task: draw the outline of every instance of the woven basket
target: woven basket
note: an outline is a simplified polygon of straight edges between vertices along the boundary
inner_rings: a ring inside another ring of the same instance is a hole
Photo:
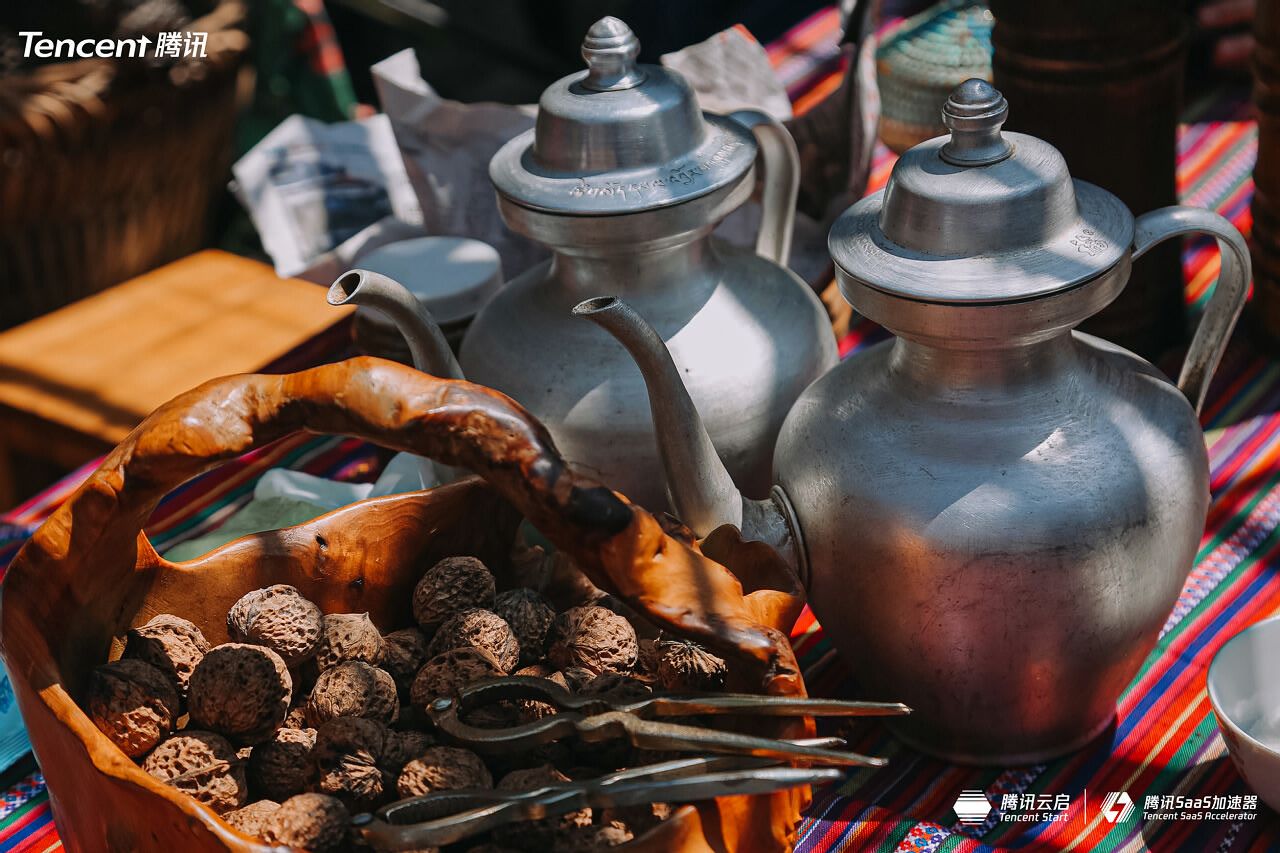
[[[223,0],[212,13],[191,23],[189,31],[208,33],[206,57],[182,60],[169,67],[154,67],[137,58],[67,61],[0,78],[0,289],[5,307],[0,316],[0,328],[8,328],[195,251],[203,245],[211,205],[228,172],[236,110],[236,78],[250,41],[242,26],[247,8],[241,0]]]
[[[990,81],[992,77],[991,14],[986,4],[965,0],[946,0],[904,21],[883,36],[876,53],[876,69],[881,101],[880,138],[889,148],[898,153],[946,132],[941,120],[941,111],[951,91],[964,80],[975,77]]]

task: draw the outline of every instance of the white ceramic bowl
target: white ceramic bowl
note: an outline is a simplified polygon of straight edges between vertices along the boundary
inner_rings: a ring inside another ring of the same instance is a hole
[[[1207,679],[1209,698],[1232,759],[1240,774],[1265,803],[1280,812],[1280,615],[1261,621],[1245,629],[1225,643],[1210,663]]]

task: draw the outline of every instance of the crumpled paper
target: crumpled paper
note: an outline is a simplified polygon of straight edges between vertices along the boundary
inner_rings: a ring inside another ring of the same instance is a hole
[[[550,256],[548,248],[510,231],[501,220],[488,170],[489,160],[505,142],[535,125],[536,107],[494,104],[464,104],[441,97],[422,77],[414,52],[408,48],[374,65],[371,69],[385,113],[389,116],[411,182],[422,208],[425,233],[477,238],[497,248],[505,271],[514,276]],[[743,27],[734,27],[660,59],[664,65],[686,76],[705,111],[721,113],[747,108],[762,110],[780,121],[790,118],[792,106],[762,47]],[[753,247],[761,217],[759,205],[748,201],[718,227],[716,236],[738,245]],[[791,265],[803,278],[827,264],[824,239],[801,239],[796,246],[817,246],[816,251],[794,251]],[[814,230],[803,223],[797,226],[802,232]]]
[[[362,120],[330,124],[297,115],[285,120],[234,164],[232,190],[250,215],[266,251],[271,255],[278,276],[295,276],[315,264],[319,258],[378,220],[388,216],[419,227],[423,216],[405,170],[388,117],[380,114]]]

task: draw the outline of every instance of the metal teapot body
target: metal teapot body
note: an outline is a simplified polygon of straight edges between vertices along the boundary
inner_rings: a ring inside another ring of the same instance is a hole
[[[1099,339],[1066,330],[1047,340],[956,353],[900,338],[850,358],[806,390],[786,421],[775,458],[779,480],[805,541],[810,602],[828,637],[841,649],[869,695],[893,696],[915,708],[914,720],[894,724],[895,734],[926,752],[967,763],[1031,764],[1072,750],[1091,740],[1113,720],[1115,701],[1151,650],[1194,561],[1207,513],[1209,468],[1198,419],[1184,395],[1141,358]]]
[[[649,316],[683,370],[725,464],[746,493],[762,497],[769,489],[773,446],[784,417],[801,390],[836,362],[836,347],[822,304],[804,282],[786,268],[799,177],[794,143],[779,124],[751,111],[724,116],[701,113],[686,82],[672,71],[633,63],[639,43],[622,22],[607,17],[592,28],[582,48],[590,69],[552,85],[542,97],[537,128],[502,148],[490,166],[503,218],[512,229],[550,246],[554,258],[516,278],[476,316],[464,340],[459,357],[468,378],[510,394],[547,426],[566,459],[650,508],[664,508],[666,497],[645,384],[624,352],[600,330],[573,320],[569,309],[583,298],[603,291],[623,294]],[[714,240],[711,229],[750,197],[755,185],[757,151],[765,164],[762,225],[755,253]]]
[[[1114,703],[1150,651],[1195,559],[1208,507],[1208,461],[1196,412],[1244,301],[1249,274],[1248,252],[1239,233],[1218,215],[1191,208],[1164,208],[1135,219],[1113,196],[1069,177],[1059,154],[1040,140],[999,131],[1007,108],[990,84],[970,80],[954,93],[944,116],[953,134],[918,146],[900,159],[887,189],[854,205],[834,225],[829,242],[842,292],[854,307],[898,336],[845,360],[806,389],[787,416],[774,453],[774,488],[767,502],[742,501],[698,439],[697,415],[633,311],[606,297],[574,309],[613,332],[632,353],[650,383],[674,509],[702,537],[722,522],[738,524],[746,537],[771,543],[795,566],[820,624],[866,690],[911,705],[915,713],[891,726],[914,747],[952,760],[1005,765],[1041,761],[1073,750],[1099,734],[1113,719]],[[1133,261],[1162,239],[1195,231],[1217,236],[1223,262],[1220,279],[1175,385],[1133,353],[1072,329],[1120,293]]]

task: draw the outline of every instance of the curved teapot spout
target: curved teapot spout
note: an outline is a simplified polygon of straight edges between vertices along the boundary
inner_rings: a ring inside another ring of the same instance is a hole
[[[442,331],[423,304],[404,286],[387,275],[356,268],[345,273],[330,286],[327,295],[328,304],[339,306],[347,304],[364,305],[382,312],[389,317],[406,340],[415,369],[438,378],[465,380],[460,366]],[[377,481],[371,494],[377,496],[430,487],[434,483],[449,483],[460,475],[451,467],[425,458],[401,452],[390,461]]]
[[[670,502],[676,515],[701,539],[709,535],[716,528],[727,523],[737,526],[745,538],[762,541],[778,550],[791,566],[802,574],[802,550],[785,495],[776,485],[770,500],[756,501],[744,499],[718,455],[665,343],[653,327],[626,302],[616,297],[597,297],[576,304],[573,314],[588,319],[615,337],[630,352],[645,380]]]
[[[329,304],[337,306],[348,304],[363,305],[379,310],[391,319],[408,344],[414,367],[420,371],[441,378],[464,379],[462,371],[442,331],[421,302],[403,285],[386,275],[356,268],[340,276],[330,287],[327,296]]]

